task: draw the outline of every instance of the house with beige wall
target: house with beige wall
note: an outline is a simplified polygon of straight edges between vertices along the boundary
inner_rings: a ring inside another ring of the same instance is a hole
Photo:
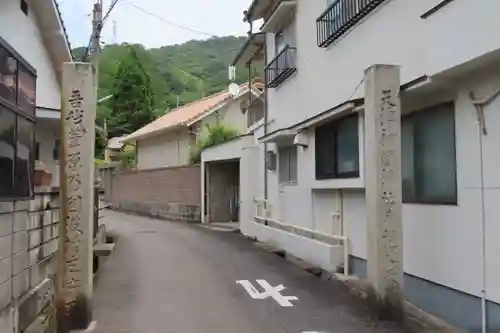
[[[450,0],[252,0],[244,15],[251,28],[248,39],[233,64],[252,66],[253,61],[266,59],[265,111],[263,124],[254,135],[207,149],[202,153],[202,169],[213,163],[240,158],[240,229],[245,235],[278,245],[288,252],[332,272],[343,272],[350,277],[369,279],[368,262],[373,251],[373,235],[368,224],[374,217],[368,215],[367,178],[374,171],[365,166],[373,163],[367,129],[374,126],[367,117],[365,70],[379,64],[399,65],[401,120],[402,225],[400,242],[404,280],[399,286],[405,298],[424,310],[470,332],[497,332],[500,328],[500,226],[500,174],[497,170],[500,163],[500,47],[496,33],[500,28],[498,17],[499,1]]]
[[[243,134],[247,131],[248,125],[254,118],[254,112],[247,112],[249,95],[252,95],[254,100],[259,100],[263,87],[261,83],[254,83],[250,90],[248,84],[241,85],[239,91],[236,96],[232,96],[227,90],[190,103],[173,110],[124,138],[122,142],[136,145],[138,170],[143,170],[168,167],[182,166],[190,163],[190,155],[191,149],[203,137],[208,134],[208,126],[215,123],[220,123]],[[262,107],[259,114],[263,114]]]

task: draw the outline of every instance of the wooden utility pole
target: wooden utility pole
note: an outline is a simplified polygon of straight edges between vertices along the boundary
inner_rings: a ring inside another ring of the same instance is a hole
[[[95,125],[97,98],[99,42],[102,25],[102,16],[101,3],[96,3],[94,7],[93,20],[93,30],[90,46],[91,63],[65,63],[63,67],[61,123],[61,145],[60,176],[61,190],[60,197],[61,211],[59,227],[59,244],[56,295],[57,329],[58,333],[67,333],[73,330],[90,330],[95,324],[92,320],[92,312],[91,303],[93,287],[93,248],[94,206],[94,186],[95,178],[94,169]]]
[[[93,28],[92,32],[90,53],[91,61],[94,67],[95,73],[95,85],[96,93],[98,88],[99,72],[100,43],[100,36],[103,24],[102,9],[102,4],[101,0],[98,0],[98,2],[94,4],[93,15]],[[97,105],[97,98],[96,103]]]

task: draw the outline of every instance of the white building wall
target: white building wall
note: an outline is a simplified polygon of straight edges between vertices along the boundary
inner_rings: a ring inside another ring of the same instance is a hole
[[[437,205],[403,204],[404,234],[404,262],[405,272],[480,297],[481,285],[481,234],[480,226],[481,208],[480,172],[477,119],[476,112],[468,96],[469,89],[473,89],[478,96],[486,96],[498,88],[500,71],[479,75],[472,80],[468,76],[466,84],[456,87],[455,107],[458,205]],[[344,187],[345,179],[338,182],[330,180],[316,182],[315,177],[314,131],[310,131],[309,148],[298,148],[298,185],[278,185],[278,171],[268,171],[269,179],[268,185],[269,199],[273,205],[278,208],[276,217],[286,223],[319,231],[330,233],[338,227],[331,214],[342,208],[346,235],[350,237],[352,255],[366,260],[366,223],[364,193],[363,186],[352,185],[348,183],[342,191],[343,201],[341,206],[339,196],[339,190],[334,188]],[[485,174],[488,251],[488,281],[499,281],[500,273],[500,262],[494,253],[500,253],[500,243],[493,241],[498,233],[498,204],[491,204],[500,201],[500,174],[497,169],[500,162],[500,153],[497,148],[500,137],[500,98],[485,110],[490,134],[484,138],[484,162]],[[492,282],[488,294],[489,299],[498,302],[500,285]],[[417,105],[404,104],[407,113],[428,104],[429,100]],[[478,274],[464,274],[464,269]]]
[[[500,29],[500,23],[497,14],[500,9],[500,2],[493,0],[484,0],[479,3],[474,0],[451,2],[442,9],[425,19],[421,34],[426,37],[422,39],[427,61],[427,72],[431,75],[442,72],[454,67],[459,67],[476,58],[480,57],[479,61],[473,61],[472,67],[481,62],[489,61],[498,56],[499,51],[497,33]]]
[[[315,21],[326,8],[326,0],[299,0],[294,21],[285,30],[286,34],[294,31],[297,50],[296,73],[276,88],[268,88],[270,132],[293,125],[353,98],[364,97],[364,86],[361,81],[366,68],[375,63],[400,65],[402,85],[426,75],[447,89],[442,91],[435,86],[409,99],[405,93],[403,99],[403,112],[410,112],[450,100],[455,100],[455,115],[458,205],[442,205],[403,204],[404,240],[404,270],[410,275],[479,297],[482,289],[480,157],[476,111],[468,97],[471,88],[478,97],[487,96],[500,87],[500,70],[494,63],[500,64],[499,47],[493,34],[499,30],[500,21],[494,15],[500,11],[500,2],[493,0],[483,1],[480,7],[475,1],[469,0],[452,2],[427,18],[420,17],[441,1],[437,0],[388,0],[341,38],[325,49],[317,46]],[[352,256],[366,259],[366,224],[363,171],[359,179],[317,181],[315,175],[314,130],[309,131],[309,148],[298,148],[298,185],[279,186],[278,171],[268,171],[268,199],[274,208],[274,217],[285,223],[331,234],[338,226],[330,214],[342,210],[346,236],[350,237]],[[498,145],[500,138],[500,97],[485,109],[489,133],[483,139],[484,149],[486,236],[486,258],[487,298],[495,303],[500,301],[500,261],[497,255],[500,251],[498,218],[500,197],[500,152]],[[254,232],[271,241],[281,239],[283,232],[264,230],[259,225]],[[360,125],[360,170],[363,170],[363,116],[362,111],[359,115]],[[274,59],[274,35],[267,35],[268,62]],[[310,240],[299,245],[315,248],[316,242]],[[326,248],[316,251],[317,259],[325,255]],[[268,144],[269,149],[277,151],[275,144]],[[256,133],[257,138],[264,133]]]
[[[0,37],[4,39],[13,48],[37,71],[37,84],[36,101],[38,106],[56,109],[60,109],[61,101],[60,90],[52,63],[46,50],[39,30],[36,21],[35,13],[31,12],[27,17],[20,9],[20,1],[16,0],[2,0],[0,3]]]
[[[59,110],[61,106],[61,99],[60,88],[53,65],[46,48],[41,34],[37,24],[35,13],[31,10],[27,16],[20,10],[20,2],[17,0],[4,0],[0,2],[0,37],[4,40],[36,70],[37,74],[37,79],[36,104],[39,106]],[[59,135],[59,129],[57,120],[53,119],[38,119],[36,127],[36,141],[40,143],[40,159],[52,173],[52,186],[59,186],[59,174],[58,161],[54,161],[52,154],[55,140]]]
[[[287,37],[297,46],[296,74],[278,87],[269,91],[270,119],[275,119],[277,128],[285,127],[329,109],[345,101],[350,97],[363,97],[363,85],[358,86],[363,78],[365,69],[376,62],[401,65],[401,82],[406,83],[422,76],[438,74],[471,59],[499,49],[493,34],[500,29],[500,21],[494,16],[500,9],[500,2],[493,0],[483,1],[480,7],[473,1],[449,4],[426,19],[419,17],[441,1],[437,0],[388,0],[347,33],[325,49],[317,46],[315,21],[326,8],[326,1],[322,0],[297,1],[297,6],[295,20],[285,30],[286,34],[295,34],[295,37]],[[269,63],[275,57],[273,36],[267,40]]]

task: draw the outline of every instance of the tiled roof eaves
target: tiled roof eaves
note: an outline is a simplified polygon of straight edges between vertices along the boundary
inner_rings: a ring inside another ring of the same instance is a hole
[[[210,113],[211,111],[220,107],[227,103],[228,101],[232,99],[231,96],[228,96],[221,101],[211,106],[206,109],[200,114],[193,116],[188,119],[184,120],[181,124],[186,126],[194,120],[198,118],[200,118],[200,120],[204,118],[206,114]]]
[[[58,14],[65,37],[66,42],[69,49],[72,60],[74,61],[74,56],[69,39],[69,38],[66,27],[65,26],[61,10],[57,0],[53,0],[55,4],[56,9]]]

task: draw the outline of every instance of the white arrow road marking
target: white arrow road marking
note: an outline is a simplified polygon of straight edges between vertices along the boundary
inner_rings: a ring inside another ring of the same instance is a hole
[[[294,305],[289,301],[294,300],[298,300],[298,297],[294,296],[283,296],[280,292],[286,288],[281,284],[273,288],[267,281],[262,279],[255,280],[264,290],[264,292],[259,292],[250,281],[246,280],[239,280],[235,282],[241,285],[253,299],[264,299],[270,297],[274,298],[278,304],[284,307],[291,307]]]

